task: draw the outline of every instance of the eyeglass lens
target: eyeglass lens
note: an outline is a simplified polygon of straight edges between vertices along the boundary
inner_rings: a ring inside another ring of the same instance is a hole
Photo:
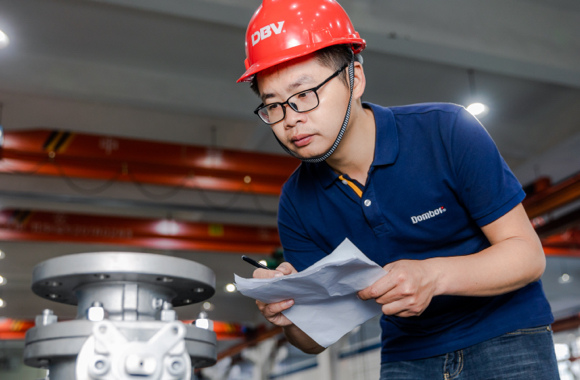
[[[295,112],[306,112],[318,107],[318,98],[316,92],[313,90],[307,90],[293,95],[285,102],[283,103],[273,103],[264,107],[259,109],[258,114],[262,120],[268,123],[275,123],[285,118],[285,109],[284,104],[288,104]]]

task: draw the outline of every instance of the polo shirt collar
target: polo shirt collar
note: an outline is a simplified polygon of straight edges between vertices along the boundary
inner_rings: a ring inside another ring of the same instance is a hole
[[[395,162],[399,152],[399,142],[395,119],[393,113],[389,108],[383,107],[370,103],[363,103],[363,106],[370,107],[374,114],[376,125],[376,131],[375,154],[372,166],[379,166],[392,164]]]
[[[365,102],[363,106],[372,110],[375,117],[376,129],[375,154],[372,167],[392,164],[395,162],[399,152],[399,143],[395,120],[392,111],[388,108]],[[327,189],[339,177],[325,161],[317,164],[308,164],[316,174],[321,184]]]

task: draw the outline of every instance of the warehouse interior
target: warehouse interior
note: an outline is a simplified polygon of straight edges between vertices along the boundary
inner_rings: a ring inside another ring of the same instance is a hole
[[[236,274],[250,278],[254,269],[239,258],[244,254],[274,265],[282,260],[276,225],[277,202],[281,186],[300,162],[284,154],[271,132],[252,112],[259,102],[247,84],[235,83],[243,72],[245,27],[261,0],[0,0],[0,124],[3,130],[0,161],[0,378],[37,379],[40,375],[22,364],[25,331],[42,310],[49,308],[63,320],[75,318],[76,307],[41,298],[31,291],[32,271],[40,262],[64,255],[89,252],[143,252],[188,259],[209,267],[215,274],[215,293],[208,301],[176,308],[180,320],[193,321],[203,312],[216,326],[218,364],[195,375],[207,379],[342,378],[349,370],[331,372],[338,365],[357,369],[376,367],[379,356],[373,340],[357,354],[341,355],[339,347],[319,357],[306,357],[287,348],[280,333],[263,319],[252,299],[226,289]],[[572,0],[467,1],[453,0],[427,1],[340,0],[356,28],[369,45],[363,53],[367,87],[363,101],[390,106],[427,102],[484,103],[487,110],[478,116],[528,194],[523,204],[544,245],[548,263],[542,281],[556,320],[554,327],[562,379],[580,379],[580,264],[580,4]],[[290,357],[297,357],[293,368],[272,365]],[[376,331],[375,320],[352,334]],[[371,371],[358,379],[375,378]],[[341,343],[352,346],[352,336]]]

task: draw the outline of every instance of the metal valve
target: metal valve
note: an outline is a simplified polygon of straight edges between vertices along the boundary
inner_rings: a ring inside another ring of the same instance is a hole
[[[208,268],[192,261],[166,256],[139,253],[105,252],[63,256],[40,263],[34,270],[32,290],[39,296],[58,302],[77,305],[77,316],[74,320],[59,322],[52,310],[46,309],[36,319],[36,326],[27,332],[24,360],[28,366],[50,369],[48,380],[122,380],[126,379],[189,380],[193,369],[213,365],[216,361],[216,337],[213,331],[179,322],[174,307],[204,301],[213,295],[215,286],[214,273]]]

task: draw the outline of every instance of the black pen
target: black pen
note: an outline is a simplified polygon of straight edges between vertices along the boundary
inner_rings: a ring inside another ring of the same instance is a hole
[[[272,270],[272,269],[252,259],[245,255],[242,255],[242,259],[247,262],[256,267],[259,268],[270,270]]]

